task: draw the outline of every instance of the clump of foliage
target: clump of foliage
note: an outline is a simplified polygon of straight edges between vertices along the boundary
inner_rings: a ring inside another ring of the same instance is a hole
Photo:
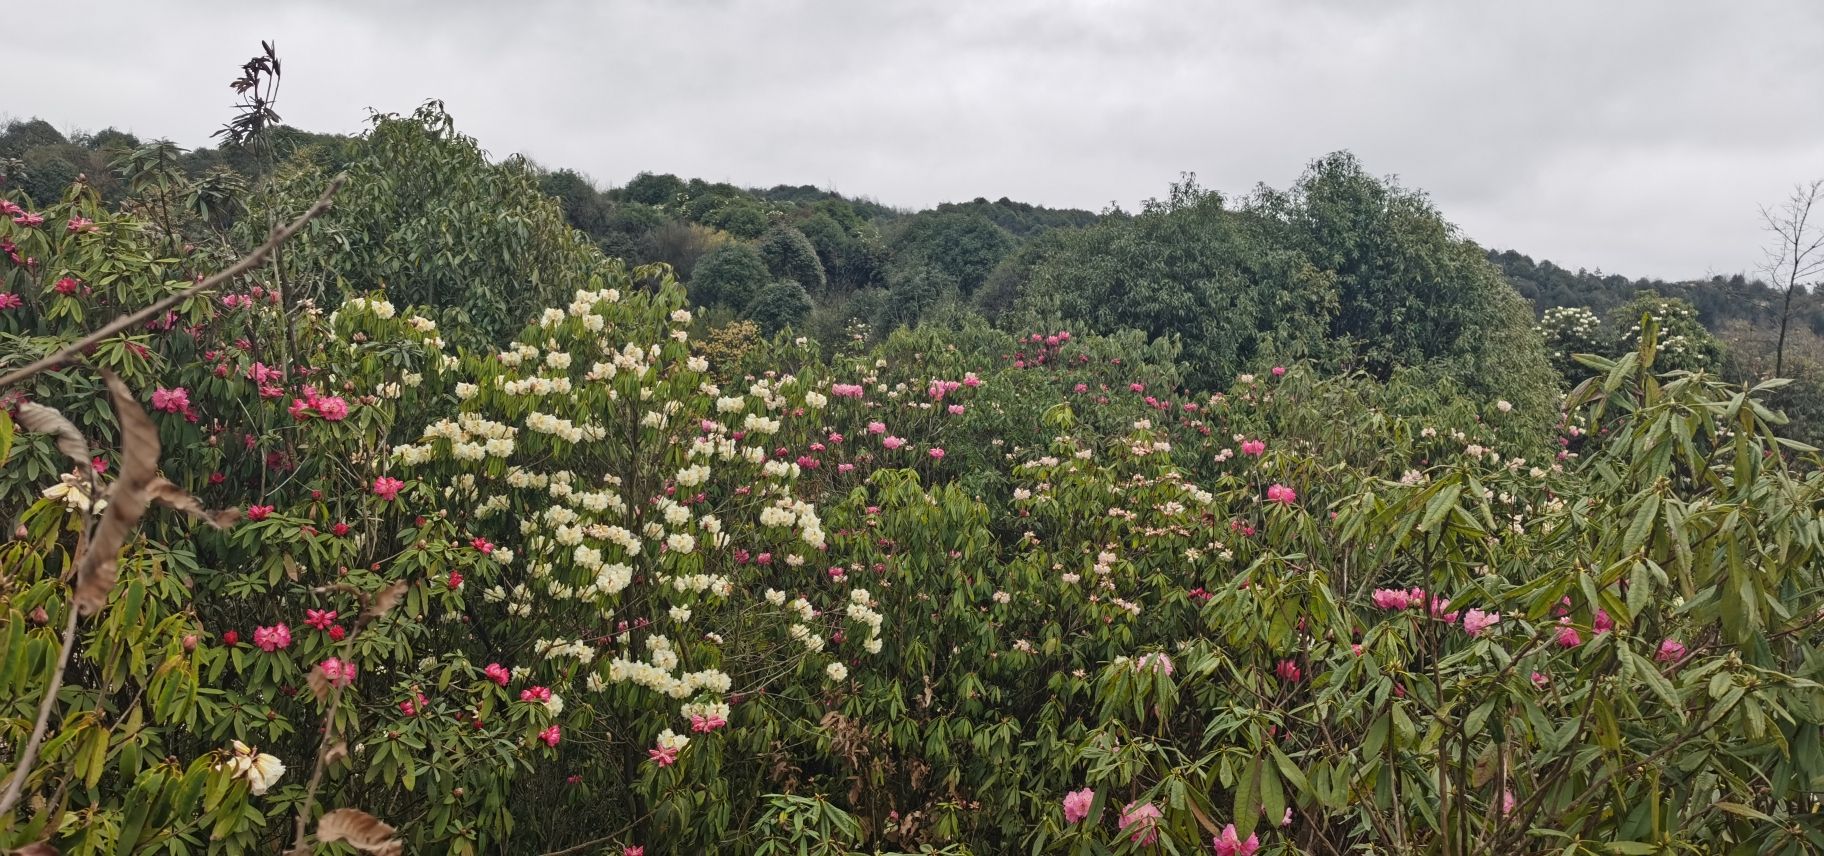
[[[245,245],[249,223],[289,219],[312,176],[346,163],[351,184],[272,264],[224,280],[2,391],[0,503],[18,525],[0,545],[0,745],[0,846],[69,852],[854,853],[1806,852],[1824,833],[1812,805],[1820,754],[1824,460],[1779,433],[1778,380],[1735,386],[1715,378],[1690,312],[1655,302],[1579,363],[1589,377],[1561,399],[1538,377],[1544,353],[1484,264],[1417,197],[1327,160],[1292,192],[1233,207],[1187,183],[1138,215],[1048,235],[987,278],[1008,310],[995,326],[961,312],[956,274],[932,259],[915,286],[901,261],[826,287],[885,327],[808,340],[813,298],[737,234],[697,263],[698,279],[765,270],[744,320],[661,265],[627,268],[569,229],[523,165],[490,165],[430,107],[411,119],[385,118],[346,151],[301,152],[247,198],[247,223],[158,213],[189,180],[160,166],[172,152],[145,151],[121,208],[83,184],[46,203],[9,190],[0,224],[0,363],[10,369],[65,350],[91,329],[188,289]],[[596,214],[653,222],[763,204],[814,225],[800,234],[816,263],[867,257],[874,235],[813,188],[755,193],[643,175]],[[478,229],[477,246],[526,250],[471,265],[477,291],[448,290],[464,260],[429,224]],[[499,226],[386,200],[390,193],[462,207],[500,192]],[[733,232],[690,220],[701,248]]]

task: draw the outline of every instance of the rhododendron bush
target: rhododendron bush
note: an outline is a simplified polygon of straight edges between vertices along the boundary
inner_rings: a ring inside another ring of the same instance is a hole
[[[426,308],[394,304],[379,283],[333,307],[286,300],[263,274],[238,278],[9,391],[3,500],[15,523],[0,553],[0,763],[16,793],[0,823],[0,845],[72,852],[974,852],[1176,853],[1807,852],[1824,844],[1811,804],[1819,773],[1819,477],[1811,451],[1773,437],[1762,394],[1659,369],[1650,319],[1637,353],[1595,362],[1552,435],[1417,370],[1381,382],[1265,363],[1220,391],[1182,389],[1177,353],[1134,337],[922,328],[834,357],[788,333],[714,365],[713,335],[666,271],[602,262],[597,274],[495,347],[455,348]],[[212,266],[77,195],[2,221],[9,366],[52,352],[108,319],[185,287]],[[169,493],[125,531],[113,586],[81,571],[106,512],[151,483],[135,452],[150,436]],[[118,373],[128,396],[102,394],[101,368]],[[103,596],[95,615],[74,614],[84,587]]]

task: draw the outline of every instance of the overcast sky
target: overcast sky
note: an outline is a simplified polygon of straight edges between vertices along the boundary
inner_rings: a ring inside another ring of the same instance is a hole
[[[1335,149],[1353,149],[1369,168],[1430,192],[1449,219],[1481,244],[1631,276],[1686,278],[1753,268],[1759,261],[1758,210],[1802,179],[1824,176],[1824,1],[1539,0],[1488,2],[1114,2],[1110,0],[753,0],[653,0],[214,3],[90,0],[19,4],[8,12],[10,77],[0,114],[43,117],[64,130],[109,127],[201,146],[231,113],[227,82],[263,38],[276,40],[286,72],[279,108],[286,122],[313,131],[358,131],[369,108],[406,113],[426,98],[443,98],[461,128],[497,156],[519,151],[548,166],[577,168],[607,187],[646,169],[754,186],[814,184],[908,208],[981,196],[1096,209],[1162,195],[1181,171],[1195,171],[1205,186],[1233,192],[1294,181],[1306,161]]]

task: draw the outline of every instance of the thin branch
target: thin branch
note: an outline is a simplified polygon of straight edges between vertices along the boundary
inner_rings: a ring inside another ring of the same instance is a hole
[[[32,734],[20,755],[15,769],[8,782],[4,795],[0,795],[0,817],[9,814],[20,799],[25,781],[36,759],[37,753],[46,735],[49,720],[64,679],[75,638],[79,610],[72,599],[67,605],[68,617],[62,638],[62,644],[58,662],[40,704],[38,715]]]
[[[311,220],[328,210],[333,197],[346,181],[346,175],[338,175],[329,184],[313,205],[290,224],[274,230],[266,241],[226,269],[131,314],[118,318],[70,345],[0,378],[0,387],[10,386],[80,355],[89,348],[122,331],[143,324],[197,293],[220,285],[244,274],[256,267],[283,242],[296,234]]]

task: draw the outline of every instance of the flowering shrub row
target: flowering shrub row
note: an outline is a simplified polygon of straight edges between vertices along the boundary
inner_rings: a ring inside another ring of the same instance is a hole
[[[311,828],[321,848],[383,840],[334,810],[361,809],[412,852],[1213,852],[1217,853],[1781,851],[1820,836],[1807,800],[1818,774],[1819,477],[1770,434],[1757,397],[1691,374],[1656,374],[1651,323],[1640,352],[1598,364],[1553,436],[1533,436],[1500,401],[1475,401],[1417,371],[1382,384],[1289,366],[1240,377],[1222,394],[1184,392],[1172,352],[1122,337],[903,330],[869,353],[822,358],[813,344],[781,337],[717,366],[704,356],[702,324],[661,269],[582,283],[500,349],[453,349],[431,316],[372,291],[323,312],[252,281],[103,345],[88,357],[135,386],[163,444],[162,475],[211,507],[240,509],[243,520],[220,533],[153,511],[127,546],[106,608],[84,621],[43,752],[18,775],[24,797],[0,823],[0,844],[47,841],[65,853],[281,850]],[[81,367],[35,378],[24,396],[60,408],[103,452],[72,470],[51,436],[8,430],[4,500],[21,522],[1,551],[3,745],[27,741],[74,601],[66,576],[119,463],[115,415]],[[151,252],[159,237],[78,197],[2,224],[18,358],[74,338],[90,312],[143,304],[191,277],[186,261]],[[108,279],[104,268],[147,260],[145,272]]]

